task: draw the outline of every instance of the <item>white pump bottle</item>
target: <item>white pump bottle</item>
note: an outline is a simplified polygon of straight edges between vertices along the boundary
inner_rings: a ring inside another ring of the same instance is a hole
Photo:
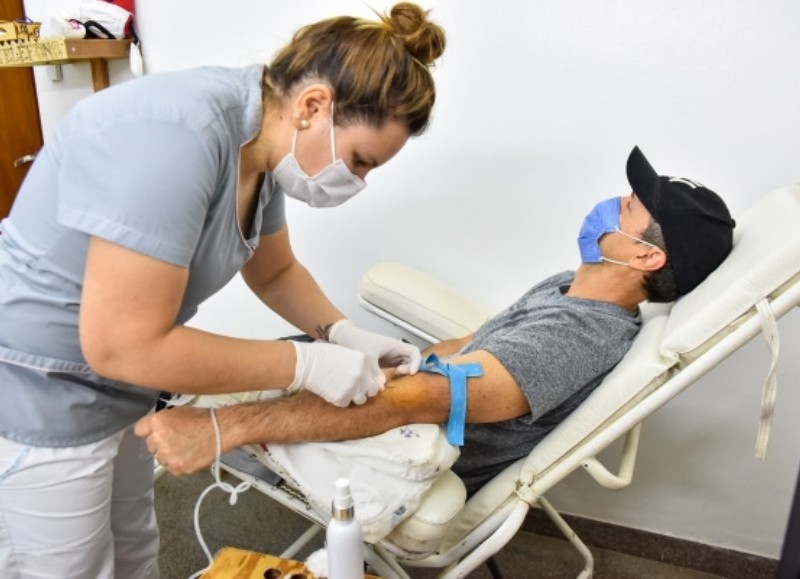
[[[341,478],[335,481],[334,496],[332,504],[332,517],[327,527],[326,534],[326,546],[328,558],[328,579],[364,579],[363,539],[360,523],[355,519],[354,502],[351,494],[349,479]]]

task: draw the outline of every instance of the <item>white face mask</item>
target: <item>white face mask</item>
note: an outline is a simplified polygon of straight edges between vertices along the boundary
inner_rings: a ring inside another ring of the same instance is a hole
[[[333,114],[333,101],[329,119],[332,157],[333,161],[311,178],[300,166],[295,157],[296,143],[298,131],[294,132],[291,151],[281,160],[272,172],[275,179],[287,195],[304,202],[313,207],[331,207],[338,206],[354,196],[366,186],[365,182],[350,171],[342,159],[337,159],[335,151]]]

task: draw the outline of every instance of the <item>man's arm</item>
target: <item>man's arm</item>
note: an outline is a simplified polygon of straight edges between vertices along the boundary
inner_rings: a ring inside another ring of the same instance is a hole
[[[424,355],[435,354],[441,358],[448,357],[454,355],[464,346],[472,341],[474,334],[470,334],[462,338],[445,340],[431,346],[426,349],[421,353]]]
[[[222,454],[245,444],[259,444],[344,440],[376,435],[398,426],[413,423],[444,423],[448,420],[450,406],[449,383],[446,377],[422,373],[388,379],[386,389],[363,405],[344,408],[337,407],[308,392],[272,401],[235,405],[216,410],[221,436]],[[150,414],[136,424],[136,434],[146,439],[148,447],[172,474],[189,474],[211,464],[215,457],[214,433],[208,409],[181,407]],[[467,423],[497,422],[522,416],[530,411],[527,400],[514,379],[496,358],[486,351],[477,351],[448,360],[452,363],[480,362],[485,370],[482,377],[468,379]]]

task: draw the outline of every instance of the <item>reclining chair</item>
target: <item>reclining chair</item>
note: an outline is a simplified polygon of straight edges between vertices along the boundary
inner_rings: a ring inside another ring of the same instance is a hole
[[[631,482],[642,421],[759,333],[763,333],[772,351],[772,365],[762,391],[762,419],[757,438],[757,456],[765,453],[776,388],[775,369],[778,356],[777,319],[800,301],[800,184],[776,190],[760,200],[738,220],[732,254],[704,283],[669,307],[644,304],[644,324],[629,353],[570,417],[549,434],[529,455],[503,471],[468,500],[461,480],[449,470],[439,476],[424,496],[420,507],[383,539],[367,547],[367,563],[383,577],[410,577],[405,568],[425,567],[442,569],[440,577],[464,577],[504,547],[519,530],[530,508],[539,505],[583,556],[586,564],[578,577],[592,577],[593,562],[591,553],[543,495],[580,467],[601,485],[620,490]],[[364,308],[429,342],[467,335],[489,317],[489,313],[433,278],[400,264],[380,263],[363,276],[359,299]],[[281,555],[290,559],[327,522],[328,514],[312,509],[301,490],[284,483],[271,484],[223,463],[223,468],[314,523],[311,528]],[[618,475],[611,473],[594,457],[620,437],[626,437]]]

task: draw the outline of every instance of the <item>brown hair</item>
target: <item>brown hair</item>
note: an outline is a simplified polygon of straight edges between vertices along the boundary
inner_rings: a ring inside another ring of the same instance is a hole
[[[334,95],[336,124],[363,122],[379,128],[388,120],[399,120],[405,124],[410,135],[420,135],[427,127],[435,100],[435,88],[430,69],[445,47],[445,35],[442,28],[428,20],[428,13],[415,4],[404,2],[394,5],[388,15],[378,15],[379,20],[369,20],[345,16],[328,19],[304,27],[295,33],[290,43],[277,53],[264,75],[265,98],[284,99],[300,83],[317,80],[330,86]]]
[[[662,302],[662,303],[675,301],[680,295],[677,288],[677,284],[674,271],[668,260],[663,267],[655,271],[650,272],[642,279],[642,287],[648,300],[655,303]],[[666,245],[661,226],[651,218],[649,225],[641,234],[641,239],[658,247],[666,253]]]

